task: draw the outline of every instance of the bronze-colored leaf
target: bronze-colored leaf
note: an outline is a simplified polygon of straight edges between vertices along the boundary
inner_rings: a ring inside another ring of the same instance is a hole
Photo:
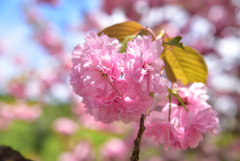
[[[100,36],[103,33],[109,36],[109,37],[116,38],[121,42],[124,41],[125,37],[131,35],[136,35],[144,29],[145,28],[138,23],[134,21],[127,21],[125,22],[116,24],[106,28],[97,34]]]
[[[171,68],[171,67],[168,62],[167,62],[165,57],[162,58],[165,64],[165,71],[168,79],[172,82],[176,82],[177,81],[175,77]]]

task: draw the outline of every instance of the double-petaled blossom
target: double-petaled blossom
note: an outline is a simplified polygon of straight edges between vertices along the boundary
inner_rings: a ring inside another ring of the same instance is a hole
[[[203,140],[202,134],[208,131],[212,132],[213,134],[217,134],[218,123],[217,112],[214,111],[209,104],[205,103],[208,98],[206,94],[206,86],[201,83],[194,83],[188,88],[184,87],[180,87],[177,89],[179,95],[183,101],[188,111],[181,105],[177,98],[173,98],[171,105],[171,110],[170,121],[169,118],[169,103],[166,104],[160,112],[153,111],[146,119],[146,128],[145,135],[153,139],[157,143],[164,143],[166,151],[170,146],[173,151],[180,149],[185,150],[187,147],[194,148]]]
[[[82,101],[87,109],[87,113],[93,114],[96,120],[105,123],[110,123],[116,121],[122,121],[126,123],[138,120],[141,116],[141,114],[145,114],[148,108],[150,108],[153,103],[153,99],[149,95],[150,92],[162,93],[162,92],[166,91],[167,80],[162,78],[160,74],[164,64],[159,56],[162,51],[162,45],[160,39],[151,43],[151,37],[138,37],[133,42],[129,42],[126,53],[118,53],[121,46],[116,38],[110,38],[106,35],[99,36],[93,33],[85,37],[86,42],[74,48],[72,61],[73,65],[71,77],[70,81],[76,94],[84,98]],[[138,91],[137,88],[141,88]]]
[[[131,88],[131,92],[135,92],[137,93],[139,97],[144,98],[150,93],[148,92],[152,92],[160,94],[162,93],[166,93],[167,89],[168,82],[166,78],[161,77],[161,71],[164,66],[164,62],[159,57],[163,50],[161,38],[152,42],[150,36],[139,36],[132,41],[128,42],[126,51],[125,56],[125,62],[124,75],[128,84],[129,88]]]
[[[98,98],[102,96],[108,96],[117,92],[112,86],[113,81],[119,79],[121,72],[118,64],[120,55],[117,53],[119,42],[115,39],[110,38],[105,35],[99,37],[95,34],[91,33],[89,37],[85,37],[86,43],[78,45],[74,48],[73,55],[73,60],[72,58],[73,65],[71,79],[71,83],[75,92],[84,98],[88,97],[89,93],[92,97],[93,96]]]
[[[96,120],[99,120],[105,123],[109,123],[117,120],[118,114],[118,110],[114,103],[117,102],[117,97],[121,96],[124,89],[125,84],[120,78],[121,74],[121,70],[120,65],[122,55],[118,54],[119,49],[120,45],[117,39],[110,38],[106,35],[101,35],[99,38],[97,34],[91,34],[89,36],[85,37],[86,43],[79,45],[74,49],[73,54],[73,60],[72,58],[73,65],[71,79],[71,83],[76,94],[83,97],[83,104],[84,102],[88,113],[94,115]]]
[[[94,105],[95,108],[91,108],[91,107],[87,109],[87,112],[95,116],[95,121],[100,121],[104,123],[110,123],[116,121],[123,121],[124,123],[128,123],[134,121],[138,121],[141,116],[141,114],[145,114],[146,113],[148,108],[151,107],[153,101],[152,100],[150,96],[148,100],[141,100],[141,99],[137,97],[134,99],[132,99],[128,97],[123,96],[123,97],[116,96],[111,99],[107,98],[103,98],[106,99],[98,104],[99,105]]]

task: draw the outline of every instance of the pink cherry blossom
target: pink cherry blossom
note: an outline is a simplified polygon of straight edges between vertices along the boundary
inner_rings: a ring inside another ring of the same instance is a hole
[[[121,161],[126,159],[126,156],[128,152],[128,148],[124,142],[123,141],[116,138],[114,138],[109,141],[103,146],[101,151],[102,151],[101,153],[103,157],[102,160],[109,161],[113,160],[117,161]]]
[[[125,123],[129,123],[133,121],[137,121],[140,119],[141,115],[146,113],[148,108],[150,108],[153,102],[153,100],[149,95],[148,100],[143,100],[138,97],[134,99],[132,99],[128,97],[120,97],[116,96],[118,97],[114,97],[111,99],[106,99],[99,103],[94,105],[94,106],[98,108],[89,108],[87,109],[87,113],[89,113],[95,116],[95,121],[100,121],[104,123],[111,123],[115,121],[122,121]]]
[[[146,129],[144,135],[152,139],[155,144],[162,143],[164,143],[165,144],[164,149],[167,150],[170,146],[174,152],[175,151],[178,149],[181,149],[181,137],[180,139],[181,133],[177,130],[176,130],[168,120],[168,119],[163,113],[155,111],[154,111],[150,113],[150,117],[149,115],[146,119],[145,125],[146,123]]]
[[[31,106],[26,104],[26,103],[19,101],[18,100],[17,104],[1,104],[0,107],[0,117],[7,118],[13,120],[23,120],[31,122],[40,117],[42,112],[41,108],[37,105],[31,105]]]
[[[29,105],[23,104],[21,105],[16,106],[18,107],[14,107],[12,113],[13,111],[15,119],[24,120],[30,122],[34,121],[35,120],[40,117],[42,113],[42,109],[37,105],[27,106]]]
[[[105,124],[99,121],[96,121],[93,116],[85,112],[87,110],[83,108],[84,104],[82,102],[78,108],[77,106],[77,110],[79,111],[74,111],[74,112],[77,116],[81,116],[79,118],[79,123],[85,127],[85,128],[98,130],[105,131],[105,132],[108,131],[113,133],[117,133],[119,134],[124,133],[125,129],[126,130],[122,123],[119,123],[115,122],[113,126]]]
[[[92,32],[90,35],[85,37],[86,43],[76,46],[73,52],[73,60],[72,58],[73,65],[71,77],[70,81],[76,94],[82,97],[82,102],[84,103],[88,113],[94,116],[96,121],[100,121],[104,123],[111,123],[115,121],[123,121],[125,124],[133,121],[138,121],[141,115],[146,113],[148,108],[150,108],[153,103],[153,99],[149,96],[149,92],[156,92],[152,89],[157,87],[157,92],[160,93],[166,90],[167,79],[161,78],[160,72],[164,64],[163,63],[159,56],[162,51],[161,40],[151,43],[151,38],[149,37],[137,38],[136,44],[127,44],[139,49],[136,53],[132,52],[128,54],[122,54],[118,53],[120,45],[117,39],[113,39],[103,34],[100,37]],[[135,59],[136,57],[139,62],[145,61],[141,64],[134,63],[137,69],[144,70],[142,75],[141,73],[136,77],[141,77],[142,81],[137,82],[135,88],[133,88],[135,82],[131,81],[128,81],[131,73],[124,69],[128,63],[123,63],[124,60],[131,61]],[[145,89],[140,91],[142,93],[140,97],[139,91],[133,89],[137,89],[137,85],[141,86]],[[142,69],[143,65],[147,66],[146,69]],[[133,50],[130,46],[127,51]],[[146,54],[142,55],[143,50]]]
[[[72,109],[72,111],[75,115],[80,116],[84,114],[86,110],[84,108],[85,104],[81,102],[80,102],[77,100],[74,101],[76,102],[74,106],[73,104],[71,111]]]
[[[179,87],[178,91],[181,98],[185,104],[188,111],[180,104],[176,98],[173,98],[171,105],[171,116],[170,121],[168,121],[169,109],[169,103],[163,108],[161,112],[151,112],[146,121],[146,130],[145,135],[152,138],[155,142],[164,143],[166,151],[170,146],[172,149],[172,151],[177,151],[175,150],[181,149],[185,150],[187,147],[194,148],[203,140],[202,134],[208,131],[212,132],[213,134],[217,134],[218,123],[217,112],[214,111],[209,104],[206,103],[207,98],[206,91],[206,87],[201,83],[193,83],[189,88],[183,87]]]
[[[73,154],[75,153],[69,152],[64,152],[66,153],[62,153],[59,158],[59,161],[78,161],[78,158]]]
[[[120,45],[117,39],[110,38],[106,35],[101,35],[100,38],[97,34],[91,33],[90,35],[85,37],[86,43],[79,45],[74,49],[73,54],[73,60],[72,58],[73,65],[71,79],[70,81],[76,94],[83,97],[83,103],[85,104],[85,108],[87,108],[87,112],[95,116],[95,119],[108,123],[119,120],[118,115],[118,110],[115,105],[111,105],[116,101],[117,96],[121,96],[125,90],[126,84],[120,78],[121,74],[121,70],[120,66],[121,60],[122,55],[118,53]]]
[[[73,60],[72,58],[73,65],[71,77],[70,81],[76,94],[86,98],[91,96],[98,98],[102,96],[107,96],[112,94],[117,95],[116,90],[112,86],[113,81],[117,81],[121,75],[121,71],[119,67],[119,57],[122,56],[118,54],[117,50],[119,50],[119,43],[117,39],[110,38],[106,35],[102,35],[98,38],[97,34],[91,33],[90,35],[85,37],[86,43],[79,45],[74,48],[73,55]]]
[[[14,104],[0,103],[0,123],[0,129],[4,129],[8,127],[11,123],[12,121],[17,120],[23,120],[29,122],[31,122],[35,120],[41,116],[42,112],[42,110],[40,106],[38,105],[29,105],[22,101],[18,101]]]
[[[151,42],[151,36],[139,36],[132,41],[128,42],[125,57],[126,64],[124,70],[124,75],[128,84],[128,88],[132,88],[131,91],[136,91],[141,98],[143,98],[151,92],[157,93],[162,94],[160,93],[165,93],[167,90],[168,83],[167,79],[161,77],[161,70],[164,66],[164,63],[159,57],[163,50],[162,43],[161,39]]]
[[[47,3],[47,4],[55,6],[59,5],[60,1],[61,0],[37,0],[37,2],[42,3]]]
[[[72,120],[68,118],[58,118],[58,119],[54,121],[53,125],[53,129],[57,132],[65,135],[71,135],[75,133],[73,132],[75,132],[77,128],[77,124]]]
[[[26,86],[25,82],[24,82],[20,80],[15,80],[9,83],[7,88],[7,92],[15,97],[20,98],[26,98]]]
[[[93,157],[93,152],[92,147],[90,143],[86,141],[81,141],[83,142],[79,142],[77,146],[73,149],[73,153],[74,153],[78,160],[84,160],[88,161],[88,160],[90,161],[94,159],[92,159]]]
[[[8,118],[6,118],[2,116],[0,118],[0,130],[4,130],[5,129],[11,124],[12,120]]]
[[[90,161],[94,160],[94,157],[92,148],[90,144],[91,143],[89,143],[85,141],[82,141],[78,143],[72,150],[68,152],[64,152],[64,153],[60,155],[59,160],[60,161]]]
[[[47,27],[43,28],[37,35],[36,33],[36,38],[38,41],[50,54],[55,55],[61,55],[63,52],[63,43],[62,41],[54,31],[51,27]]]
[[[111,118],[107,121],[103,121],[107,123],[115,121],[118,114],[117,113],[117,109],[111,108],[112,104],[114,100],[117,96],[121,96],[121,91],[124,92],[125,83],[121,83],[120,77],[121,73],[120,63],[122,55],[118,54],[120,47],[118,40],[110,38],[106,35],[101,35],[100,38],[97,34],[91,33],[90,35],[85,37],[86,43],[79,45],[74,49],[73,54],[73,60],[72,58],[73,65],[71,77],[70,81],[76,94],[83,97],[83,102],[89,113],[95,116],[96,120],[101,120],[103,119],[98,119],[99,115],[103,115],[107,114],[106,110],[112,114],[107,116]],[[99,110],[102,106],[104,110]],[[100,116],[103,118],[105,116]]]
[[[169,102],[168,97],[168,93],[166,92],[167,93],[159,94],[154,94],[154,103],[150,110],[151,111],[158,111],[163,107]]]

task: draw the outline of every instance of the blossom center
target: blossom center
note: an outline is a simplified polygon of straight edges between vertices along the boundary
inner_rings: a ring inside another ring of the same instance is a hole
[[[188,104],[187,97],[183,97],[185,98],[182,98],[183,103],[186,105]],[[182,106],[181,102],[179,100],[178,102],[178,106]]]
[[[151,65],[153,64],[146,64],[143,66],[143,70],[144,69],[148,71],[153,69],[152,68]]]

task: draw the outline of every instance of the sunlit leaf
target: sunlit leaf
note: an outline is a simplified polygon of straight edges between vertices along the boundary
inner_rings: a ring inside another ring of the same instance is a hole
[[[164,42],[164,44],[173,45],[171,46],[176,46],[184,50],[185,50],[182,44],[182,42],[180,42],[182,38],[181,36],[177,36],[173,38],[168,42]]]
[[[161,56],[164,62],[165,66],[164,69],[165,67],[165,71],[168,78],[171,82],[176,82],[177,80],[174,75],[172,70],[171,67],[167,61],[165,57],[162,56],[165,54],[161,54]]]
[[[123,42],[122,43],[121,50],[120,48],[120,53],[124,53],[125,52],[127,47],[127,43],[135,38],[136,38],[137,35],[129,35],[131,36],[126,36]]]
[[[208,73],[206,64],[201,54],[200,54],[195,50],[189,47],[185,46],[185,50],[180,49],[182,48],[174,47],[167,47],[162,55],[162,57],[165,63],[165,69],[168,79],[172,82],[176,82],[176,80],[181,80],[182,84],[186,85],[187,84],[191,82],[201,82],[206,84],[207,77]]]
[[[99,33],[98,34],[99,36],[103,33],[109,36],[109,37],[116,38],[121,42],[124,41],[125,37],[131,35],[136,35],[144,29],[145,28],[138,23],[134,21],[126,21],[128,22],[119,23],[106,28]]]

